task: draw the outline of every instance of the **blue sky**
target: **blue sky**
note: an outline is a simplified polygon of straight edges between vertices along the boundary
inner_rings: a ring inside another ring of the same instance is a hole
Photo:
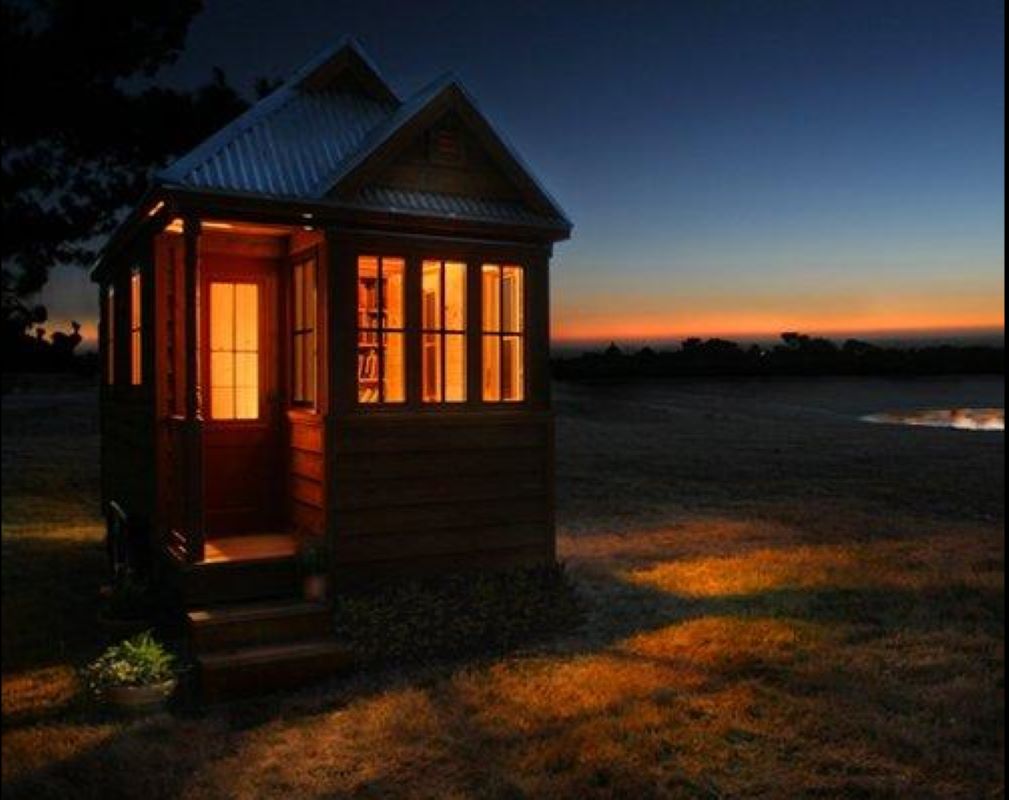
[[[321,47],[347,33],[359,38],[392,84],[405,95],[446,70],[458,74],[568,212],[575,225],[574,239],[557,247],[554,277],[554,334],[560,339],[665,339],[693,333],[741,335],[793,328],[826,332],[1001,327],[1004,319],[1004,10],[999,2],[803,2],[530,3],[250,2],[213,3],[194,21],[185,55],[162,76],[176,85],[196,84],[219,64],[234,83],[247,88],[257,76],[284,76]]]

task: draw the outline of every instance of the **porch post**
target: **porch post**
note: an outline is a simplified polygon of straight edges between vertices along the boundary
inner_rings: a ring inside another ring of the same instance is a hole
[[[184,218],[185,292],[185,342],[186,396],[185,400],[186,420],[186,464],[187,470],[185,507],[186,515],[187,558],[191,562],[203,561],[204,556],[205,522],[204,515],[202,378],[200,370],[200,293],[199,244],[201,224],[198,217],[191,215]]]

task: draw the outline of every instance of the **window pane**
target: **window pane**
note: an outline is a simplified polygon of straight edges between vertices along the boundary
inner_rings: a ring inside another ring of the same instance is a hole
[[[464,402],[466,398],[465,339],[464,334],[446,334],[445,339],[445,372],[444,401],[449,402]]]
[[[259,398],[258,387],[237,387],[235,390],[235,419],[254,419],[258,418],[258,400]]]
[[[235,378],[234,385],[237,387],[254,388],[258,387],[258,353],[237,352],[235,356]]]
[[[130,338],[131,356],[131,384],[140,385],[142,381],[142,341],[141,337],[142,321],[142,301],[141,278],[139,272],[132,272],[131,277],[131,334]]]
[[[364,403],[379,403],[379,365],[377,341],[377,334],[364,332],[358,334],[358,401]]]
[[[441,335],[433,333],[422,334],[422,402],[440,402],[442,398],[441,393],[442,382],[441,369]]]
[[[458,262],[446,262],[444,266],[445,274],[445,294],[444,311],[445,317],[444,328],[448,330],[461,331],[465,329],[465,299],[466,291],[465,287],[466,265]]]
[[[500,401],[500,336],[483,336],[482,370],[483,400],[488,401]]]
[[[254,419],[259,417],[258,284],[210,283],[210,411],[212,419]]]
[[[508,401],[518,401],[524,399],[524,385],[522,350],[522,338],[515,336],[507,336],[502,338],[502,362],[501,399]]]
[[[142,348],[141,333],[139,329],[131,332],[131,383],[134,385],[140,385],[142,381]]]
[[[384,295],[383,302],[383,309],[385,313],[384,326],[390,328],[404,328],[404,279],[405,265],[403,259],[395,258],[382,258],[382,274]]]
[[[482,309],[483,331],[488,332],[500,330],[500,269],[494,265],[482,265]]]
[[[373,328],[378,326],[378,296],[377,291],[378,269],[378,258],[363,256],[358,259],[358,328]]]
[[[523,325],[522,269],[514,266],[507,266],[502,269],[502,331],[522,333]]]
[[[235,415],[234,398],[234,389],[231,387],[211,387],[211,415],[213,419],[234,419]]]
[[[426,329],[437,329],[441,327],[442,298],[441,293],[441,262],[424,261],[422,267],[422,327]]]
[[[258,291],[259,287],[255,284],[235,284],[235,349],[241,351],[253,351],[258,350]]]
[[[211,360],[211,387],[231,387],[235,386],[234,355],[232,351],[224,351],[222,352],[212,352],[210,356]]]
[[[234,285],[223,283],[211,283],[210,292],[210,350],[229,350],[233,348],[234,314]]]
[[[384,402],[401,402],[405,400],[404,362],[404,335],[401,333],[383,334],[384,386]]]

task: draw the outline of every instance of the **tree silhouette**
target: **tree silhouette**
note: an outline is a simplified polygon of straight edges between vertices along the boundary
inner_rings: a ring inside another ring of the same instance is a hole
[[[22,301],[44,286],[51,266],[58,264],[88,264],[106,235],[122,218],[127,207],[139,199],[151,175],[168,157],[186,150],[241,112],[248,105],[217,69],[208,83],[190,93],[156,86],[151,82],[158,70],[178,58],[192,17],[201,9],[200,0],[93,0],[49,0],[30,7],[3,2],[4,120],[2,135],[3,337],[39,322],[37,311]]]

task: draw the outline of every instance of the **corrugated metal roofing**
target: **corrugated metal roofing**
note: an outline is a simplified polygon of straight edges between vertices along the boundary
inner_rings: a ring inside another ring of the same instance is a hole
[[[479,198],[394,187],[366,186],[357,195],[356,204],[371,209],[407,213],[421,213],[452,218],[538,225],[556,225],[556,218],[540,215],[531,211],[521,202],[495,199]]]
[[[170,182],[201,189],[219,189],[282,197],[320,198],[331,186],[333,177],[343,162],[356,153],[368,134],[395,113],[395,106],[363,96],[333,91],[291,92],[279,104],[254,116],[216,141],[208,140],[209,147],[199,148],[164,171],[160,177]]]
[[[158,183],[187,188],[326,202],[337,185],[445,91],[455,90],[476,109],[475,102],[452,76],[444,76],[401,103],[356,42],[348,39],[308,62],[284,85],[157,175]],[[555,215],[540,215],[519,203],[380,187],[365,187],[351,203],[366,208],[471,219],[570,227],[563,212],[479,109],[477,113]],[[381,88],[380,93],[350,93],[345,89],[313,88],[309,79],[348,51],[357,57]],[[332,202],[345,207],[349,201],[341,199]]]

